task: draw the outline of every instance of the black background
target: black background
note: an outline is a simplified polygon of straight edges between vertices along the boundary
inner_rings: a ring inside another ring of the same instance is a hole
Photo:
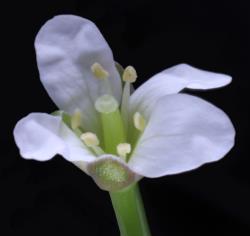
[[[137,86],[154,74],[170,66],[183,62],[208,70],[222,72],[233,76],[233,84],[219,90],[190,92],[213,103],[224,110],[233,121],[237,132],[236,144],[233,150],[221,161],[204,166],[195,171],[156,179],[143,179],[140,184],[150,225],[154,236],[205,235],[250,235],[250,201],[249,120],[249,99],[250,25],[248,1],[87,1],[60,1],[10,2],[8,7],[2,6],[0,15],[7,13],[2,22],[1,36],[4,41],[2,45],[1,92],[1,139],[0,184],[0,235],[109,235],[118,235],[118,229],[108,194],[98,189],[91,179],[61,157],[57,157],[50,161],[43,163],[21,159],[12,137],[12,131],[16,122],[21,118],[31,112],[51,112],[56,109],[40,83],[36,65],[33,41],[42,24],[54,15],[68,13],[83,16],[95,22],[102,32],[113,50],[115,58],[124,66],[132,64],[136,68],[139,75]]]

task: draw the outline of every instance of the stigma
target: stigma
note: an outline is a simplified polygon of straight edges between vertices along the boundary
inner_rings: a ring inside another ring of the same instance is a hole
[[[103,113],[110,113],[116,111],[118,109],[119,105],[117,101],[113,96],[106,94],[97,99],[95,103],[95,107],[98,112]]]

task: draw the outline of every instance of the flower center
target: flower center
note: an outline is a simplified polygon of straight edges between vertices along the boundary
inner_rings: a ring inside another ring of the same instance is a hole
[[[109,93],[101,96],[95,101],[95,108],[99,115],[102,129],[102,134],[100,138],[94,133],[84,131],[81,125],[82,123],[82,115],[80,110],[76,110],[70,118],[70,122],[69,123],[71,128],[79,137],[88,148],[97,156],[99,156],[105,153],[110,154],[117,155],[122,158],[126,162],[128,162],[131,155],[141,134],[145,130],[146,122],[143,116],[139,112],[135,112],[132,117],[129,113],[130,91],[132,85],[131,84],[135,82],[137,78],[136,70],[131,65],[124,69],[121,76],[123,81],[123,91],[120,105],[112,94],[108,78],[110,73],[98,63],[94,63],[91,67],[91,70],[95,78],[102,80],[104,84],[109,89],[105,90]]]
[[[123,163],[111,156],[107,158],[107,155],[102,154],[112,154],[121,158],[124,162],[128,162],[139,139],[146,126],[146,122],[143,116],[138,111],[131,115],[129,110],[130,98],[132,83],[136,82],[137,74],[135,70],[132,66],[129,66],[120,74],[123,81],[123,91],[120,104],[113,95],[109,79],[109,72],[98,63],[94,63],[91,68],[93,75],[102,82],[106,89],[106,93],[96,99],[94,106],[98,114],[102,131],[98,138],[95,133],[85,131],[81,126],[82,120],[82,113],[78,110],[75,111],[70,120],[70,124],[71,128],[78,136],[92,153],[98,157],[102,156],[87,167],[87,171],[98,185],[102,189],[110,191],[117,191],[127,186],[136,181],[136,175]]]

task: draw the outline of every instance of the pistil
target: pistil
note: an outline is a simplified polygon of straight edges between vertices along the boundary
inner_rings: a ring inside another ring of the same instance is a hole
[[[116,148],[119,143],[121,143],[125,142],[125,133],[124,129],[123,122],[119,109],[119,105],[115,98],[112,96],[106,94],[98,98],[96,102],[95,101],[95,106],[96,110],[100,113],[100,117],[103,131],[104,147],[105,152],[108,153],[116,155]]]

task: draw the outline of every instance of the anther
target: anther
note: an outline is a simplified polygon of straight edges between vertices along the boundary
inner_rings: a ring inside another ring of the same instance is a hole
[[[89,132],[85,132],[87,133],[83,133],[80,137],[81,139],[85,144],[86,146],[91,147],[98,146],[100,142],[99,141],[98,136],[97,138],[96,134]]]
[[[127,153],[128,155],[131,151],[131,145],[128,143],[121,143],[117,145],[117,151],[118,155],[126,160]]]
[[[123,76],[122,77],[124,82],[134,83],[136,81],[137,77],[137,73],[134,67],[130,66],[126,67],[123,73]]]
[[[78,109],[77,108],[71,118],[70,123],[71,121],[71,128],[74,130],[80,127],[81,123],[81,111]]]
[[[96,78],[101,79],[105,79],[109,77],[109,75],[108,71],[106,71],[99,63],[95,63],[91,66],[91,70],[93,74],[94,74]]]
[[[133,117],[134,124],[135,128],[139,130],[140,131],[144,131],[146,124],[144,117],[138,112],[136,112]]]

